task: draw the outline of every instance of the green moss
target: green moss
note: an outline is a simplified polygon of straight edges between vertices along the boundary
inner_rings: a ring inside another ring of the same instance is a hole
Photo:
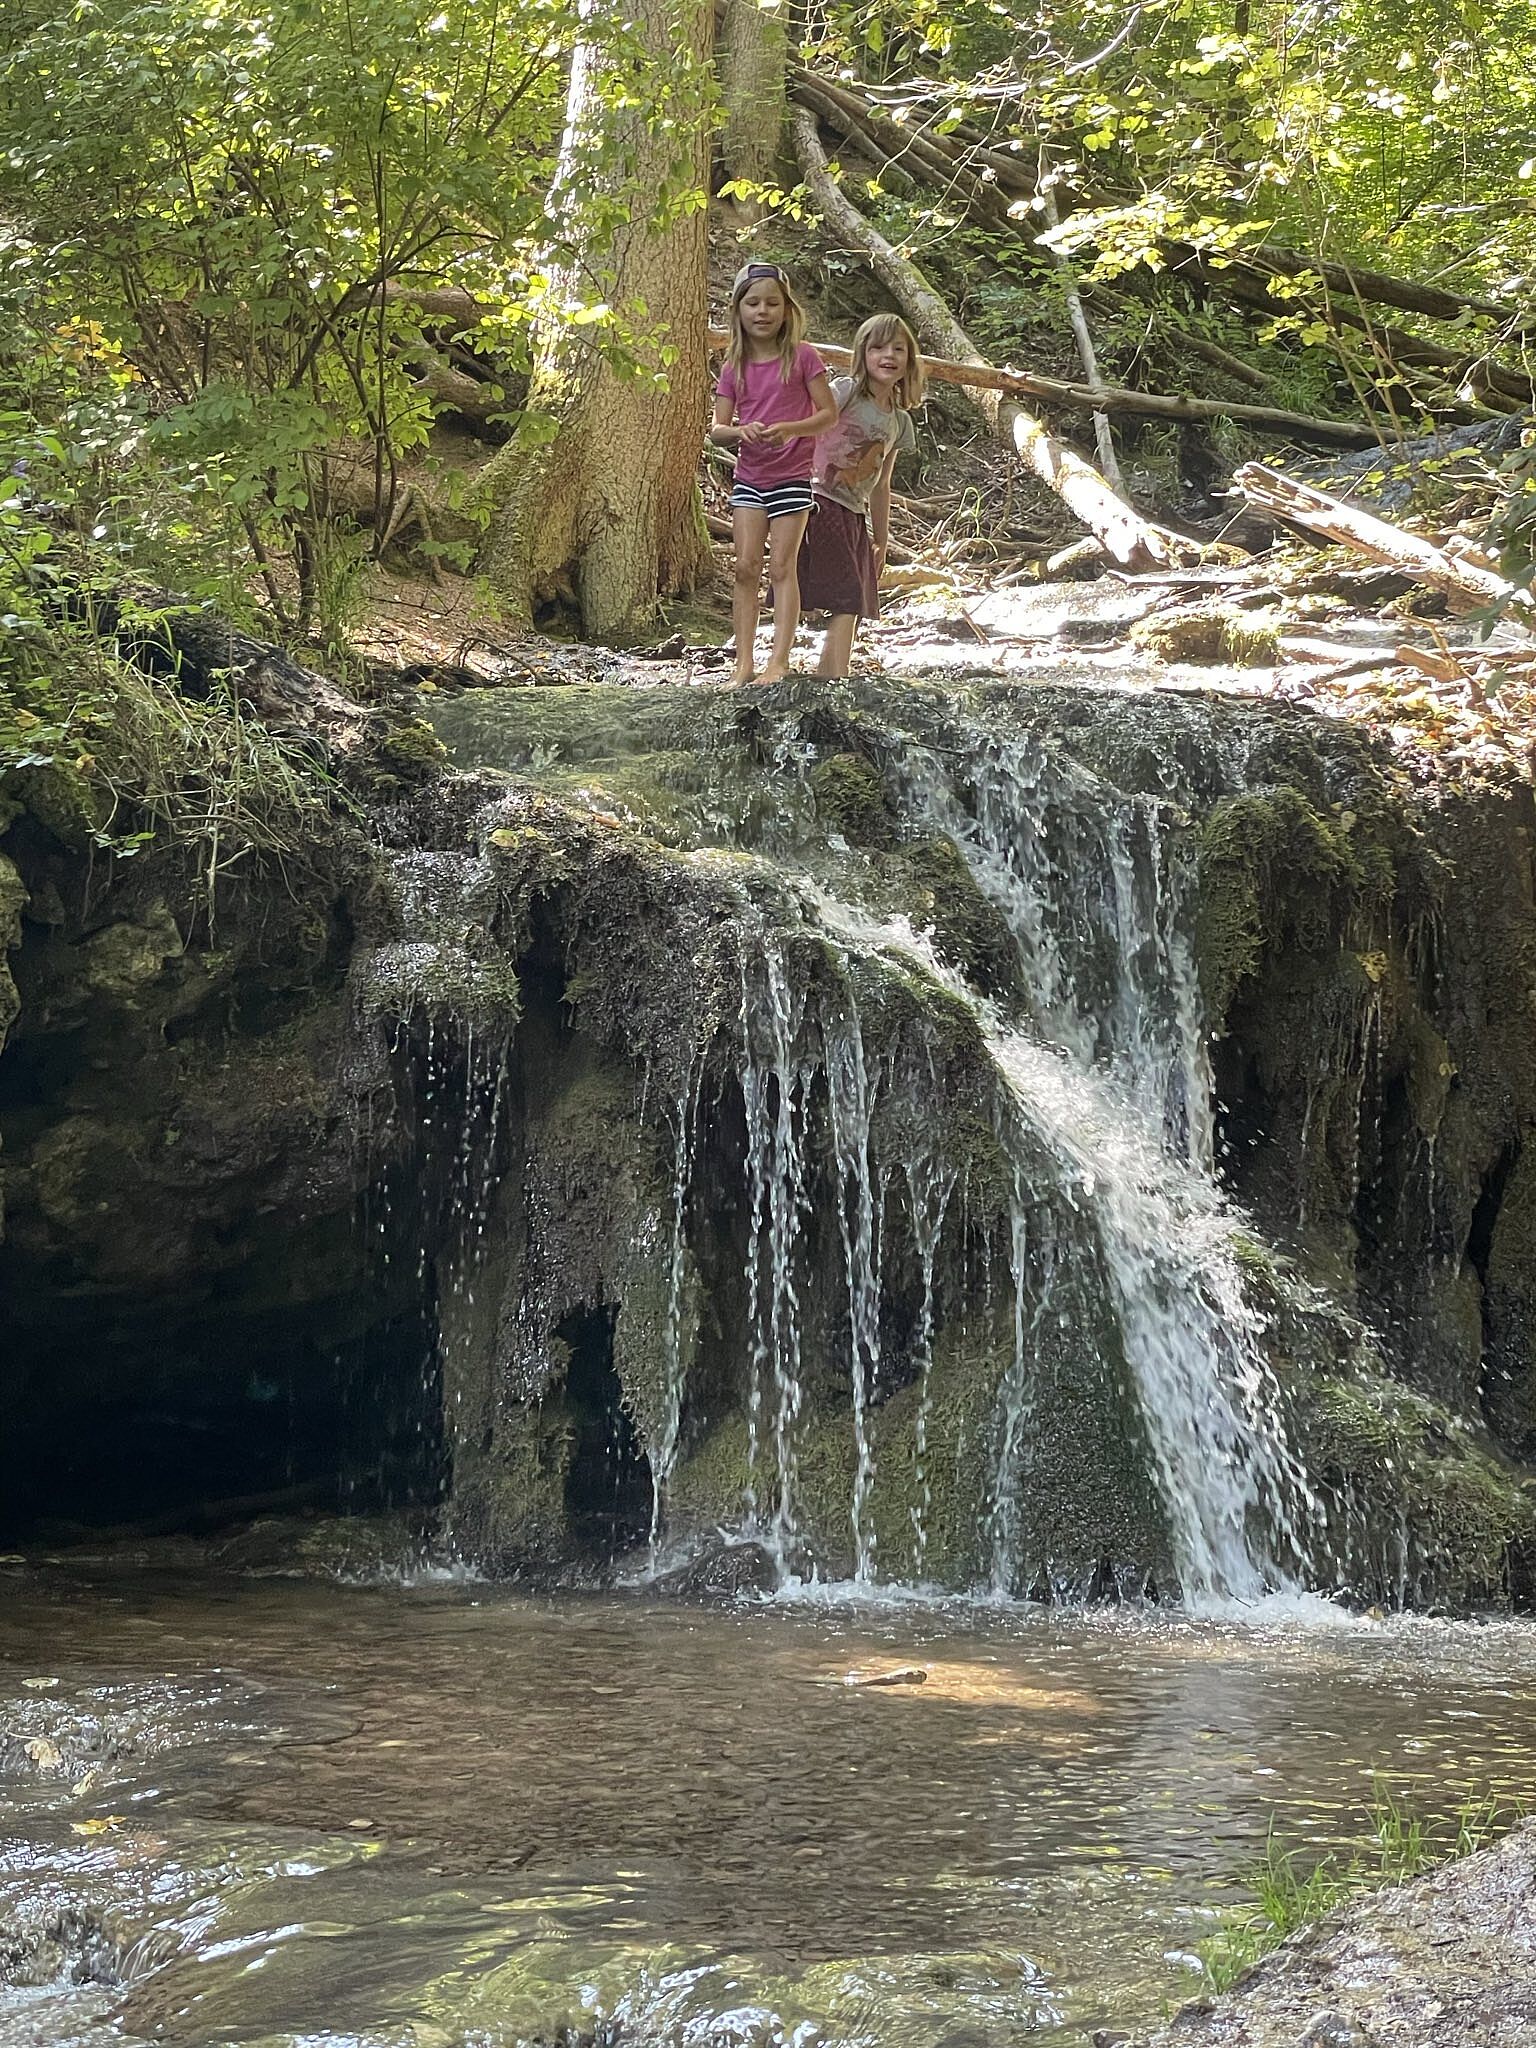
[[[1428,1139],[1438,1133],[1445,1112],[1456,1070],[1448,1042],[1416,1007],[1407,1017],[1401,1037],[1409,1103],[1418,1129]]]
[[[429,708],[431,723],[456,762],[468,767],[488,765],[537,775],[552,767],[572,768],[633,761],[640,756],[670,756],[678,769],[734,743],[733,706],[717,703],[715,693],[696,690],[564,683],[537,687],[473,690],[438,697]]]
[[[1204,605],[1137,621],[1129,633],[1133,643],[1165,661],[1204,664],[1230,663],[1239,666],[1272,666],[1280,659],[1280,642],[1277,622],[1237,609],[1215,605]]]
[[[668,1492],[669,1521],[674,1529],[705,1530],[737,1524],[742,1515],[751,1476],[748,1457],[749,1434],[746,1416],[734,1413],[722,1417],[707,1433],[687,1446],[670,1482]],[[761,1464],[756,1478],[760,1505],[765,1496],[766,1480]]]
[[[492,1453],[476,1460],[471,1472],[455,1482],[454,1533],[457,1541],[473,1554],[516,1562],[555,1562],[570,1551],[566,1514],[566,1487],[577,1438],[576,1425],[562,1397],[555,1396],[501,1416]]]
[[[931,933],[938,957],[961,972],[980,992],[999,1000],[1022,1001],[1023,993],[1017,946],[1003,913],[983,894],[962,854],[949,837],[935,836],[904,847],[895,862],[913,926]]]
[[[462,944],[450,941],[385,949],[372,963],[363,986],[364,1003],[374,1015],[404,1019],[419,1016],[434,1016],[479,1030],[510,1030],[521,1014],[522,990],[516,962],[501,952],[477,953],[468,938]]]
[[[1324,1379],[1302,1411],[1311,1463],[1331,1488],[1349,1499],[1366,1532],[1367,1562],[1405,1541],[1422,1596],[1456,1604],[1502,1596],[1510,1548],[1536,1537],[1536,1495],[1530,1482],[1476,1437],[1468,1425],[1428,1397],[1394,1383]]]
[[[1282,785],[1225,798],[1215,805],[1198,833],[1199,903],[1196,925],[1197,958],[1207,1002],[1215,1019],[1224,1018],[1237,988],[1256,971],[1266,950],[1286,943],[1307,952],[1322,949],[1358,903],[1380,901],[1391,892],[1395,871],[1389,852],[1355,836],[1353,815],[1324,816],[1297,787]]]
[[[857,754],[842,751],[814,763],[808,777],[815,799],[818,818],[827,829],[838,832],[853,845],[869,847],[887,847],[894,839],[894,814],[883,779],[867,759]]]
[[[88,847],[97,833],[103,829],[110,814],[105,792],[65,761],[12,770],[4,779],[5,791],[19,800],[28,813],[65,848],[80,851]]]
[[[421,782],[442,768],[447,760],[447,750],[426,720],[413,718],[391,724],[374,749],[367,773],[371,787],[380,794],[390,782],[404,788]]]

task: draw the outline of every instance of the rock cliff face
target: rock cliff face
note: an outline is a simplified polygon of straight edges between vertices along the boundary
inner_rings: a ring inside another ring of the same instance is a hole
[[[444,696],[434,722],[460,769],[328,831],[299,860],[260,850],[208,903],[185,853],[161,835],[131,860],[104,858],[34,772],[7,779],[0,916],[15,991],[0,1074],[8,1521],[169,1519],[244,1495],[434,1502],[457,1544],[502,1567],[659,1552],[720,1527],[756,1533],[783,1568],[1076,1595],[1143,1588],[1246,1598],[1281,1578],[1347,1586],[1368,1599],[1469,1601],[1527,1591],[1536,1189],[1523,1139],[1536,1113],[1531,793],[1412,779],[1390,752],[1317,718],[1230,700],[962,682],[743,693],[566,687]]]

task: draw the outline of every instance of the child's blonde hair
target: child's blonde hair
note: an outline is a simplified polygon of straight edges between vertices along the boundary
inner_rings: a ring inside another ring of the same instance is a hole
[[[856,331],[851,352],[851,371],[855,396],[868,397],[870,390],[865,352],[870,344],[886,344],[896,340],[904,340],[908,351],[907,368],[895,384],[894,397],[898,409],[910,411],[922,403],[926,385],[926,373],[915,335],[903,318],[893,313],[881,313],[866,319]]]
[[[734,281],[730,309],[731,338],[727,358],[739,385],[744,374],[746,359],[746,339],[739,312],[741,301],[752,284],[765,279],[776,282],[784,299],[785,315],[779,342],[782,381],[788,383],[794,370],[797,350],[806,329],[806,314],[782,266],[767,262],[749,262],[739,270]]]

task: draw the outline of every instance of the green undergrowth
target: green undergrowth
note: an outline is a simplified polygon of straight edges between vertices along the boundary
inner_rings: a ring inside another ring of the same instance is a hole
[[[222,882],[235,871],[261,862],[289,875],[312,867],[317,849],[330,842],[344,796],[313,756],[267,728],[230,683],[217,679],[208,695],[197,699],[67,629],[0,638],[0,830],[26,812],[62,847],[131,858],[153,845],[182,854],[203,901],[211,907]]]
[[[1401,1885],[1491,1844],[1524,1816],[1522,1803],[1490,1795],[1466,1800],[1447,1818],[1431,1821],[1405,1810],[1386,1786],[1378,1783],[1373,1804],[1369,1844],[1345,1859],[1330,1855],[1308,1864],[1304,1850],[1282,1847],[1272,1824],[1262,1859],[1246,1879],[1253,1903],[1231,1909],[1211,1936],[1195,1949],[1209,1988],[1217,1993],[1231,1988],[1250,1967],[1296,1932],[1361,1896]]]

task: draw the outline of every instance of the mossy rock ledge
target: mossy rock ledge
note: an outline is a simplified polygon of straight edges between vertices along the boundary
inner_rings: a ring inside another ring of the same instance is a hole
[[[210,894],[185,841],[154,826],[127,859],[74,828],[45,779],[12,773],[0,794],[0,1143],[8,1428],[0,1498],[13,1536],[94,1520],[141,1526],[275,1502],[402,1508],[497,1570],[608,1570],[752,1518],[800,1568],[1075,1596],[1175,1588],[1181,1557],[1115,1293],[1117,1267],[1065,1104],[1017,1105],[1040,1075],[999,1065],[998,1044],[1064,1048],[1091,1073],[1140,1048],[1208,1044],[1219,1176],[1250,1219],[1231,1252],[1317,1491],[1327,1582],[1364,1600],[1465,1606],[1531,1595],[1536,1306],[1536,944],[1529,789],[1413,780],[1389,750],[1331,721],[1236,701],[960,679],[789,685],[767,692],[568,686],[445,694],[354,816],[312,814],[304,844],[257,847]],[[1163,1124],[1177,1150],[1203,1123],[1195,1057],[1172,1061]]]

